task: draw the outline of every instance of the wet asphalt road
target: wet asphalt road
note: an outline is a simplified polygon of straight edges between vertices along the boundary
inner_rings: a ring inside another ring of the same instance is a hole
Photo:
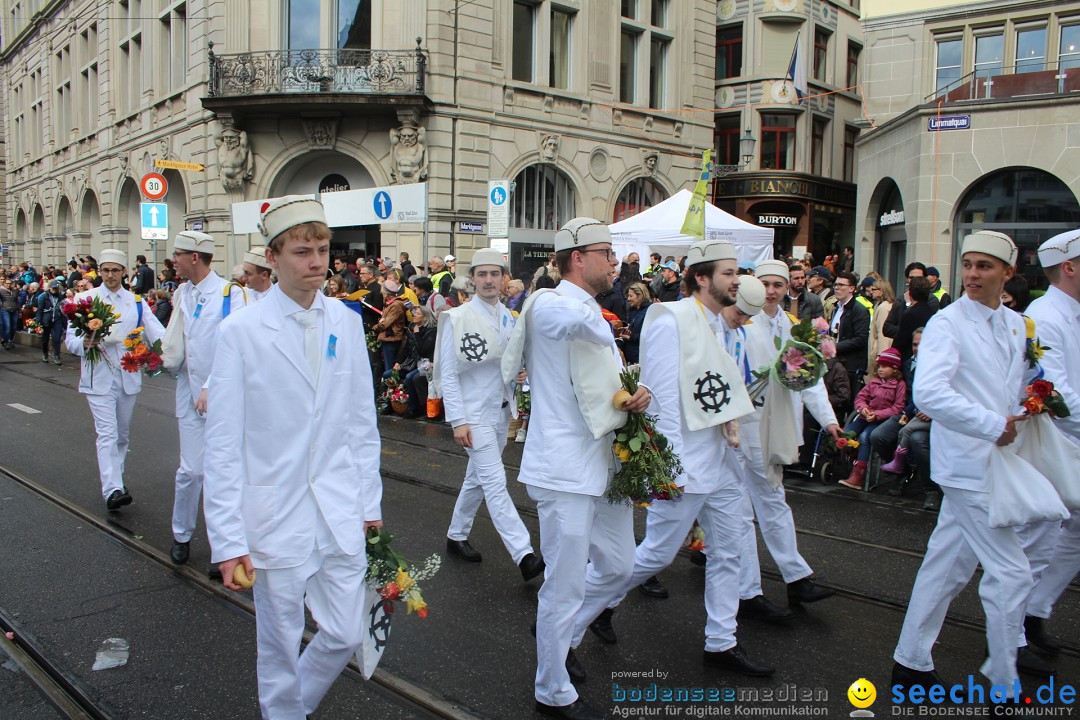
[[[738,713],[737,707],[790,710],[790,702],[763,700],[766,690],[779,697],[806,691],[818,699],[794,704],[822,715],[845,716],[853,709],[846,696],[847,686],[862,676],[878,685],[877,717],[893,713],[887,688],[891,656],[910,589],[936,516],[919,509],[920,501],[789,480],[789,498],[800,532],[799,547],[822,581],[847,593],[798,611],[789,628],[742,622],[738,637],[748,651],[778,667],[773,679],[751,680],[703,668],[701,658],[704,620],[702,571],[680,557],[661,577],[672,593],[667,601],[632,594],[614,616],[620,644],[608,647],[589,635],[578,653],[591,675],[580,691],[593,706],[631,716],[696,717]],[[0,480],[0,608],[16,616],[48,652],[89,685],[123,717],[172,718],[257,717],[253,623],[250,617],[137,555],[7,479]],[[398,615],[382,668],[489,718],[533,718],[531,684],[536,661],[530,631],[539,581],[523,583],[482,508],[470,541],[484,553],[484,563],[468,564],[451,557],[424,589],[432,611],[427,620]],[[106,517],[98,486],[90,411],[76,391],[77,368],[44,366],[35,350],[23,348],[0,356],[0,462],[86,509]],[[445,532],[466,462],[446,426],[383,417],[384,519],[397,537],[395,545],[413,559],[444,551]],[[118,526],[167,553],[173,481],[178,452],[171,379],[160,377],[146,381],[136,408],[126,478],[136,503],[108,517]],[[945,679],[964,682],[982,661],[981,610],[973,582],[955,603],[933,656]],[[316,718],[427,717],[421,711],[371,684],[347,675],[337,682]],[[746,701],[731,703],[633,704],[612,699],[629,685],[742,689]],[[0,718],[56,718],[19,673],[0,666]],[[123,636],[133,648],[126,667],[96,673],[88,670],[102,639]],[[1080,610],[1074,588],[1060,601],[1052,629],[1063,641],[1080,646]],[[506,453],[511,493],[538,548],[537,524],[530,500],[515,478],[521,447],[510,444]],[[768,552],[761,548],[766,594],[783,605],[784,594]],[[1080,681],[1080,655],[1059,658],[1057,684]],[[205,571],[209,554],[201,525],[192,544],[191,567]],[[31,415],[6,406],[17,402],[41,412]],[[1024,691],[1032,692],[1042,683],[1025,677]]]

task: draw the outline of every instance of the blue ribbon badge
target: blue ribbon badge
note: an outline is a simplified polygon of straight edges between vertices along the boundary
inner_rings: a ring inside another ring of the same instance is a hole
[[[332,359],[336,357],[336,349],[337,339],[334,334],[330,334],[328,340],[327,353],[327,357]]]
[[[197,319],[200,317],[201,311],[203,307],[203,302],[200,300],[196,306],[193,315],[193,319]]]

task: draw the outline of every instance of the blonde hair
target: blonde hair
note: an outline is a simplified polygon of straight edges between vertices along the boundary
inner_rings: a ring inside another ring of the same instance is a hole
[[[895,292],[891,284],[888,280],[879,277],[875,282],[873,286],[881,290],[883,294],[882,302],[894,303],[896,299]]]
[[[508,288],[514,289],[520,292],[524,292],[524,284],[521,280],[517,279],[511,279],[508,284]]]

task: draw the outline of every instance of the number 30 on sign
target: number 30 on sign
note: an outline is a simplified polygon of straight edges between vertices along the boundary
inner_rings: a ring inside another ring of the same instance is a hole
[[[163,175],[151,172],[143,176],[140,183],[140,188],[143,195],[150,200],[157,200],[162,198],[167,194],[168,184]]]

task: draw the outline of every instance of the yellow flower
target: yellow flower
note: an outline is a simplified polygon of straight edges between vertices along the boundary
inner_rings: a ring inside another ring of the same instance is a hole
[[[1027,339],[1033,339],[1036,337],[1035,332],[1035,322],[1031,317],[1024,316],[1026,332]]]
[[[130,349],[134,347],[137,341],[134,339],[129,337],[123,341],[124,347]]]
[[[402,592],[409,590],[415,583],[406,571],[399,568],[395,581],[395,583]]]
[[[94,318],[94,314],[92,313],[88,313],[87,316],[88,320],[90,318]]]
[[[408,613],[418,612],[427,608],[427,604],[418,593],[411,593],[406,596],[407,610]]]
[[[1041,360],[1045,353],[1045,348],[1036,339],[1032,341],[1029,350],[1029,355],[1037,364],[1040,359]]]

